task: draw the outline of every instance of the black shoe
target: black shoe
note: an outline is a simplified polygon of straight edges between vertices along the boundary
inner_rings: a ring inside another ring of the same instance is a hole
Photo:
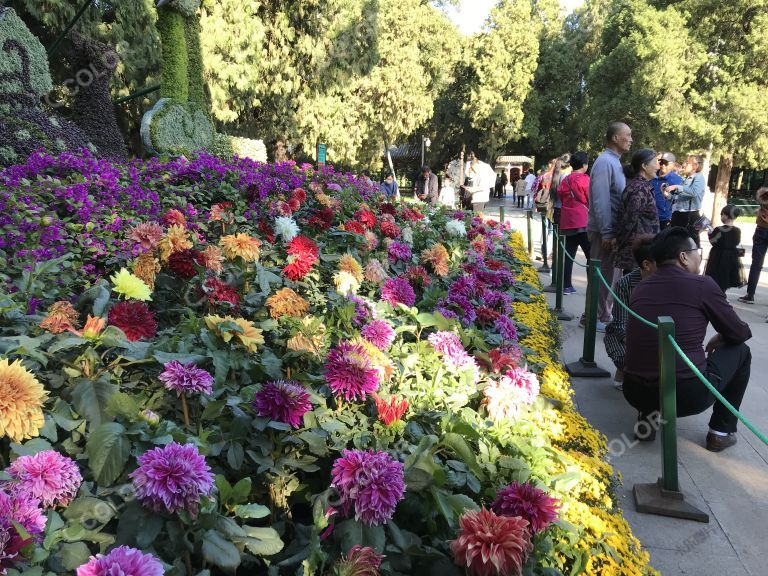
[[[657,421],[648,416],[639,413],[634,429],[635,433],[634,435],[636,440],[640,442],[651,442],[655,441],[656,435],[656,431],[658,426]]]
[[[739,302],[744,303],[750,304],[754,304],[754,298],[753,296],[745,295],[746,296],[739,297],[738,300]]]
[[[709,432],[706,437],[706,449],[713,452],[720,452],[736,444],[737,442],[737,438],[736,433],[729,433],[726,437]]]

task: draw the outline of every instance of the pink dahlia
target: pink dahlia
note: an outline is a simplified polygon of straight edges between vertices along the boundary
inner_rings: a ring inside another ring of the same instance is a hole
[[[77,568],[76,576],[163,576],[165,571],[161,562],[150,554],[144,554],[139,550],[126,546],[119,546],[106,555],[93,555],[87,563]]]
[[[428,340],[438,353],[443,354],[448,365],[459,370],[470,368],[474,370],[477,375],[479,372],[479,368],[473,357],[466,352],[459,338],[455,333],[448,331],[440,331],[429,335]]]
[[[528,521],[533,532],[537,533],[544,530],[558,517],[559,501],[555,498],[551,497],[544,491],[529,483],[519,483],[515,482],[498,491],[496,500],[492,504],[493,509],[499,516],[507,516],[520,517]]]
[[[149,250],[157,246],[164,235],[163,227],[156,223],[141,223],[134,227],[129,234],[129,238],[140,245],[145,251]]]
[[[212,388],[214,380],[213,376],[205,370],[199,368],[192,362],[184,364],[174,360],[163,365],[165,369],[158,377],[168,390],[176,392],[179,397],[184,393],[190,394],[197,393],[209,395],[213,392]]]
[[[384,283],[381,290],[381,299],[388,302],[394,306],[399,303],[409,306],[413,306],[415,302],[415,293],[409,282],[403,278],[389,278]]]
[[[57,505],[66,506],[76,495],[82,481],[82,477],[78,466],[75,461],[53,450],[46,450],[33,455],[22,456],[16,459],[6,471],[16,481],[15,488],[41,501],[44,508],[50,508]]]
[[[412,260],[412,252],[410,247],[408,244],[394,240],[390,243],[388,249],[388,259],[393,263],[397,263],[398,261],[402,261],[406,262]]]
[[[150,309],[144,302],[134,301],[121,301],[112,306],[109,312],[109,323],[121,329],[125,334],[129,341],[137,341],[143,339],[151,339],[156,335],[157,329],[157,323]]]
[[[5,568],[11,567],[20,557],[21,550],[32,542],[20,535],[15,524],[19,525],[35,540],[39,540],[45,529],[46,518],[39,506],[40,502],[28,494],[17,490],[8,490],[8,486],[0,488],[0,574],[5,574]]]
[[[303,415],[312,409],[309,394],[303,386],[295,381],[279,380],[265,383],[259,391],[255,393],[253,406],[259,416],[264,417],[290,425],[295,428],[300,428],[303,424]]]
[[[395,332],[388,322],[381,320],[373,320],[364,327],[361,331],[361,336],[381,350],[385,350],[391,345],[395,338]]]
[[[334,395],[344,397],[346,401],[355,400],[364,400],[367,394],[375,392],[378,388],[379,382],[379,372],[371,361],[362,345],[349,342],[342,341],[328,353],[325,364],[325,378]]]
[[[350,550],[346,557],[343,556],[333,567],[331,572],[331,576],[380,576],[379,570],[381,562],[384,556],[379,554],[372,548],[355,545]]]
[[[332,470],[332,486],[338,488],[345,513],[353,504],[355,511],[355,519],[369,525],[377,525],[387,522],[393,515],[398,502],[404,498],[405,488],[402,463],[396,461],[386,452],[343,450],[343,456],[335,461]]]
[[[521,576],[523,567],[532,548],[528,522],[518,517],[509,517],[499,516],[482,507],[480,511],[468,511],[459,519],[459,537],[450,544],[455,564],[465,568],[470,576]]]
[[[184,445],[174,442],[163,447],[157,447],[138,457],[139,467],[129,475],[133,482],[136,496],[146,508],[156,512],[166,510],[171,513],[184,509],[188,510],[193,517],[197,516],[201,496],[211,494],[213,489],[213,475],[203,456],[199,454],[197,447],[191,444]]]
[[[531,372],[524,368],[518,367],[512,367],[502,376],[501,380],[504,385],[514,387],[517,391],[522,401],[527,404],[531,404],[539,394],[540,387],[538,379],[535,373]]]

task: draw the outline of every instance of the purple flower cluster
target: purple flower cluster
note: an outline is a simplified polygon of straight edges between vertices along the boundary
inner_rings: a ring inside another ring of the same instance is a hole
[[[518,338],[515,322],[510,317],[506,316],[499,316],[494,323],[498,332],[505,341],[512,341],[516,342]]]
[[[399,261],[408,262],[412,259],[412,252],[410,246],[407,244],[393,239],[388,248],[388,258],[393,264]]]
[[[415,302],[415,292],[407,279],[399,278],[390,278],[385,281],[381,290],[381,299],[388,302],[394,306],[401,303],[407,306],[413,306]]]
[[[405,486],[402,463],[396,461],[386,452],[351,450],[343,450],[343,456],[335,461],[332,470],[332,486],[339,490],[343,508],[346,514],[350,506],[354,506],[355,519],[368,525],[378,525],[386,522],[393,516],[398,502],[404,498]]]
[[[259,391],[255,393],[253,406],[258,415],[262,417],[267,417],[273,420],[290,425],[295,428],[300,428],[303,424],[303,415],[312,409],[309,394],[303,386],[295,381],[279,380],[265,383]]]
[[[212,375],[205,370],[199,368],[192,362],[184,364],[174,360],[164,365],[165,370],[158,377],[168,390],[175,391],[179,397],[185,393],[187,394],[198,393],[209,395],[212,393],[214,379]]]
[[[388,322],[381,320],[373,320],[361,330],[361,336],[381,350],[386,350],[391,345],[395,338],[395,332]]]
[[[50,508],[57,505],[66,506],[75,497],[82,482],[82,477],[78,466],[75,461],[53,450],[45,450],[32,455],[19,456],[6,471],[15,482],[12,485],[14,489],[20,491],[40,500],[44,508]]]
[[[347,294],[347,299],[355,303],[355,314],[352,321],[355,326],[360,326],[366,323],[372,316],[371,306],[363,299],[353,294]]]
[[[558,516],[559,501],[533,485],[528,483],[519,483],[515,482],[502,489],[497,493],[497,497],[492,506],[495,512],[501,516],[515,516],[520,517],[528,521],[534,534],[546,529]]]
[[[342,341],[328,353],[325,364],[325,378],[334,395],[343,396],[345,400],[364,400],[367,394],[375,392],[378,388],[379,382],[379,372],[371,361],[362,345],[349,342]]]
[[[479,372],[479,368],[474,358],[466,352],[459,338],[455,333],[446,331],[440,331],[429,335],[428,340],[437,352],[443,354],[447,364],[459,370],[470,368],[475,371],[476,376]]]
[[[144,554],[139,550],[126,546],[119,546],[106,555],[92,556],[88,562],[77,569],[76,576],[163,576],[164,570],[162,563],[150,554]]]
[[[209,496],[213,490],[213,475],[203,456],[199,454],[197,447],[191,444],[179,444],[174,442],[162,447],[157,447],[138,457],[139,467],[129,475],[132,480],[136,496],[146,508],[156,512],[166,511],[173,513],[186,509],[193,517],[197,516],[201,496]]]
[[[23,539],[19,534],[14,523],[20,524],[30,536],[37,541],[41,540],[46,524],[46,518],[39,505],[39,500],[22,491],[15,490],[7,485],[0,487],[0,573],[5,574],[5,568],[10,567],[19,560],[19,555],[21,551],[29,542]]]

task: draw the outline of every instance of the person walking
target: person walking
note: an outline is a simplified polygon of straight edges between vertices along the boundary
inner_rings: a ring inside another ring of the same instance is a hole
[[[635,241],[642,236],[658,234],[660,227],[653,187],[651,183],[659,168],[656,151],[648,148],[644,148],[635,152],[632,157],[631,166],[634,177],[628,182],[622,195],[615,228],[616,244],[615,267],[622,270],[626,275],[637,265],[633,253],[633,246]]]
[[[757,226],[753,235],[752,258],[749,275],[747,283],[747,293],[738,299],[741,303],[753,304],[756,288],[759,281],[766,253],[768,249],[768,187],[760,187],[756,193],[756,199],[760,206],[757,213],[756,220]]]
[[[741,209],[729,204],[724,207],[720,215],[723,225],[716,228],[709,233],[709,239],[711,246],[705,270],[705,274],[713,278],[725,293],[730,287],[741,287],[746,283],[743,266],[741,259],[741,230],[733,224],[741,213]]]
[[[616,278],[616,270],[614,265],[615,243],[615,226],[622,194],[626,184],[620,157],[630,150],[632,142],[631,128],[621,121],[610,124],[606,132],[606,148],[597,158],[592,168],[590,178],[588,224],[587,228],[592,258],[601,260],[600,270],[607,283],[612,287]],[[597,315],[597,330],[604,333],[607,323],[611,321],[612,301],[606,287],[600,282]]]
[[[700,247],[700,230],[695,229],[694,224],[700,215],[701,205],[705,191],[705,179],[702,173],[703,165],[703,157],[699,155],[689,155],[683,167],[686,177],[683,184],[670,185],[666,187],[666,192],[672,195],[674,199],[672,217],[669,225],[683,227],[687,229],[696,243],[697,247]]]
[[[588,198],[589,190],[589,177],[586,173],[589,167],[588,154],[580,150],[572,155],[569,162],[573,171],[562,179],[557,189],[557,195],[561,203],[560,214],[560,234],[565,237],[565,249],[568,256],[564,259],[563,288],[563,294],[573,294],[577,291],[572,284],[573,260],[580,246],[588,262],[590,258],[590,246],[587,234]]]
[[[659,218],[659,225],[662,230],[670,225],[672,214],[672,202],[671,195],[665,193],[668,186],[682,184],[683,180],[675,170],[676,162],[676,156],[670,152],[663,152],[658,156],[659,169],[657,175],[651,182],[654,192],[655,200]]]

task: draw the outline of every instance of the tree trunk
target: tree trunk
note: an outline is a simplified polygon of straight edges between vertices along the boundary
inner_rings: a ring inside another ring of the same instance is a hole
[[[733,166],[733,152],[722,153],[719,161],[714,193],[714,198],[711,219],[714,225],[719,225],[719,215],[723,207],[727,204],[728,200],[729,186],[730,178]]]

